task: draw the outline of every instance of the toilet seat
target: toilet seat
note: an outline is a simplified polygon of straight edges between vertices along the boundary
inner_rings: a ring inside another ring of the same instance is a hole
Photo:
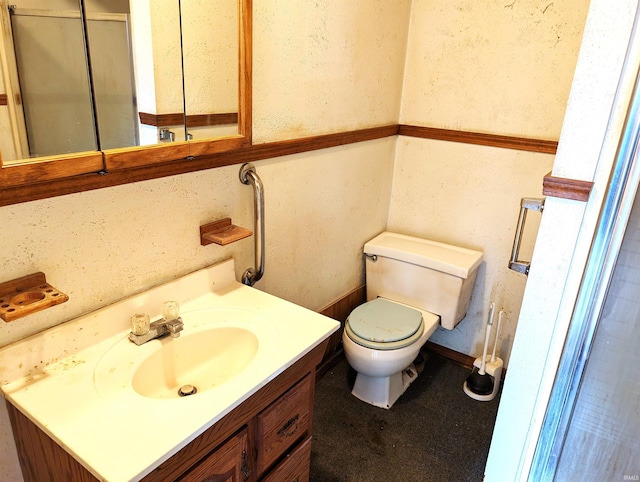
[[[402,348],[412,344],[423,335],[424,327],[422,314],[418,310],[381,298],[377,298],[357,307],[350,315],[345,324],[345,333],[355,342],[366,347],[379,350],[390,350]]]

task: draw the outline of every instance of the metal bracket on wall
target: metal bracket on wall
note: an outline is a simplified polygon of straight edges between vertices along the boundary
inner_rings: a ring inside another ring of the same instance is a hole
[[[519,260],[519,253],[524,226],[528,209],[543,212],[545,199],[531,198],[522,198],[520,203],[521,207],[516,230],[512,252],[510,261],[509,262],[509,268],[525,275],[528,275],[531,262]]]

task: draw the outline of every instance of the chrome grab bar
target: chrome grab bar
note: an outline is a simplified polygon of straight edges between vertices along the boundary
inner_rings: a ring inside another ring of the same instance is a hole
[[[255,254],[255,268],[250,268],[245,271],[242,277],[242,283],[249,286],[252,286],[261,279],[264,273],[264,256],[265,252],[264,233],[264,199],[263,184],[254,167],[251,163],[246,163],[242,165],[239,173],[240,181],[244,184],[251,184],[254,190],[254,202],[255,224],[254,236]]]
[[[519,253],[524,226],[526,219],[527,210],[533,210],[542,212],[544,208],[544,199],[530,198],[521,198],[521,208],[518,220],[511,257],[509,264],[509,268],[523,274],[528,275],[530,267],[530,262],[519,260]]]

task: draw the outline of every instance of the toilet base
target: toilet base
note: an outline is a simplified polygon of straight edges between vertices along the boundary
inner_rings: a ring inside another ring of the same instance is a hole
[[[413,363],[403,370],[388,377],[372,377],[358,372],[355,383],[351,393],[356,397],[365,402],[378,407],[386,409],[390,408],[406,390],[411,383],[417,378],[418,373]]]

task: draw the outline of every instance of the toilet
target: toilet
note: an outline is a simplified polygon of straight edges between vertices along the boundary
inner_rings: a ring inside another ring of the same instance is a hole
[[[347,319],[343,335],[343,345],[347,362],[358,374],[351,394],[364,401],[378,407],[389,409],[416,378],[418,374],[413,363],[423,345],[439,326],[449,330],[453,330],[466,314],[478,268],[483,258],[482,252],[419,238],[388,232],[384,232],[364,245],[366,277],[367,302],[354,309]]]

